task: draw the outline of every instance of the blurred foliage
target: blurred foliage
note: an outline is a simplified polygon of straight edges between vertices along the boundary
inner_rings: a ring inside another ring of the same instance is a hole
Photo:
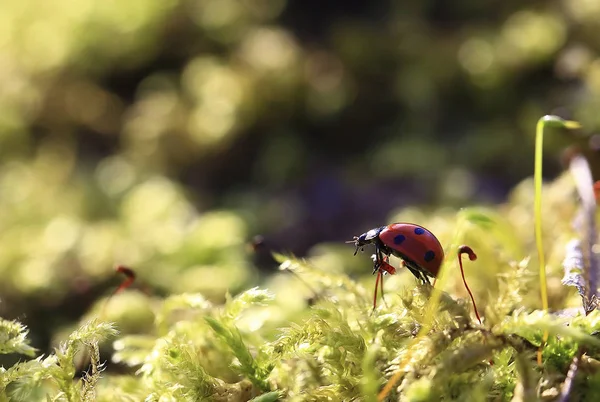
[[[530,173],[531,122],[550,111],[575,118],[593,132],[600,123],[595,112],[600,98],[597,23],[600,11],[588,1],[524,2],[480,5],[465,1],[449,6],[440,1],[415,4],[332,2],[326,7],[312,7],[314,3],[280,0],[191,0],[108,2],[81,0],[52,2],[7,0],[2,6],[0,41],[0,149],[4,160],[31,157],[45,141],[57,142],[73,151],[76,167],[88,172],[102,165],[103,159],[117,155],[123,163],[111,164],[106,173],[109,188],[119,187],[130,175],[143,172],[170,175],[197,190],[199,206],[225,205],[246,210],[251,225],[259,231],[278,231],[281,225],[271,214],[277,212],[293,224],[306,224],[304,214],[326,207],[321,182],[331,176],[341,187],[380,185],[391,179],[397,188],[385,190],[384,211],[403,201],[462,202],[467,199],[497,200],[512,184]],[[357,208],[376,209],[381,206],[371,200],[356,200]],[[353,208],[331,189],[330,193],[349,215]],[[371,221],[384,217],[371,211],[355,219]],[[567,141],[559,136],[548,140],[555,151]],[[331,232],[323,230],[314,235],[331,238]],[[286,247],[294,247],[293,240],[286,239]]]

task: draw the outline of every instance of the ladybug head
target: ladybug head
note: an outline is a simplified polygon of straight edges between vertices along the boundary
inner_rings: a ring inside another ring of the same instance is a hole
[[[352,240],[345,243],[353,243],[356,247],[354,255],[358,254],[359,248],[362,252],[365,245],[373,243],[377,237],[381,229],[373,229],[369,231],[358,236],[354,236]]]
[[[358,253],[359,249],[363,252],[363,246],[368,243],[366,240],[366,234],[362,234],[361,236],[354,236],[353,239],[354,240],[346,241],[346,243],[351,243],[355,244],[356,248],[354,254],[355,255]]]

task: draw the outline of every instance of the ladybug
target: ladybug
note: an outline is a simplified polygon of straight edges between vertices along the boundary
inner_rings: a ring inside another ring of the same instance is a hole
[[[354,255],[366,245],[375,244],[374,274],[380,271],[382,267],[386,267],[384,256],[393,255],[403,260],[404,264],[415,277],[425,283],[430,284],[429,278],[435,278],[439,272],[444,256],[444,251],[439,241],[434,234],[424,227],[410,223],[394,223],[387,226],[372,229],[354,238],[350,243],[354,243],[356,247]]]

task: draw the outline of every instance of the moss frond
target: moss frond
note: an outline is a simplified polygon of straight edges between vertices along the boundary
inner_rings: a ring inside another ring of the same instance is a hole
[[[600,345],[600,339],[596,338],[580,328],[570,325],[567,318],[556,317],[542,311],[536,311],[528,313],[521,310],[515,313],[503,321],[499,328],[504,334],[513,334],[526,339],[534,344],[540,344],[543,334],[545,331],[554,336],[559,336],[579,342],[582,344],[596,347]],[[585,322],[584,318],[580,319]]]
[[[90,351],[91,366],[89,370],[82,378],[82,401],[87,402],[94,402],[96,399],[96,386],[100,378],[100,373],[104,370],[104,366],[100,363],[100,356],[99,347],[97,342],[92,342],[88,344]]]
[[[270,391],[270,386],[267,380],[272,368],[272,366],[259,364],[253,357],[245,343],[239,330],[232,324],[226,324],[216,319],[209,317],[205,317],[206,321],[215,332],[229,347],[237,360],[235,365],[241,373],[248,377],[255,386],[263,391]]]
[[[266,290],[255,287],[243,292],[234,298],[232,298],[228,295],[226,303],[224,307],[223,316],[224,319],[235,320],[240,317],[244,310],[257,306],[265,306],[274,299],[274,295],[270,292]]]
[[[67,341],[55,350],[55,354],[44,358],[42,357],[26,362],[18,363],[0,373],[0,395],[7,395],[7,387],[12,384],[10,395],[13,400],[30,400],[30,396],[38,389],[45,380],[52,380],[56,388],[56,394],[50,399],[60,401],[88,401],[95,400],[95,388],[98,382],[102,368],[99,358],[99,342],[118,333],[111,324],[94,321],[90,321],[72,333]],[[90,371],[80,382],[74,381],[76,371],[74,359],[81,346],[87,346],[92,350]]]
[[[35,352],[34,348],[30,346],[27,338],[28,330],[24,325],[16,321],[7,320],[0,318],[0,354],[5,354],[16,353],[34,357]]]
[[[115,351],[111,360],[116,363],[122,363],[134,367],[142,364],[153,349],[156,339],[155,337],[148,335],[127,335],[114,342],[113,345]]]
[[[185,293],[170,296],[165,299],[158,310],[155,321],[159,334],[163,335],[167,333],[172,322],[170,321],[177,312],[184,311],[188,312],[193,311],[199,314],[203,313],[211,309],[212,305],[203,295],[196,293]]]
[[[98,344],[105,339],[116,336],[118,332],[112,324],[108,323],[91,320],[84,324],[70,335],[67,341],[59,346],[55,351],[55,355],[57,359],[57,366],[51,367],[52,373],[52,377],[56,384],[59,390],[67,401],[80,401],[84,396],[91,398],[92,393],[99,376],[101,369],[99,361],[99,355],[93,356],[94,352],[99,353],[98,348]],[[92,366],[90,375],[84,377],[82,387],[73,380],[76,373],[75,357],[82,346],[87,347],[92,349]]]
[[[42,381],[52,378],[52,368],[56,367],[57,361],[56,356],[49,356],[45,358],[41,356],[37,358],[26,362],[17,363],[7,369],[0,368],[0,400],[6,399],[10,396],[10,400],[25,401],[29,400],[35,389],[39,386]],[[12,386],[10,392],[7,391],[10,384]]]

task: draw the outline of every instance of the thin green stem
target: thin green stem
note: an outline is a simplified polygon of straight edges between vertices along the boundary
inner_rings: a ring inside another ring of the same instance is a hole
[[[542,306],[544,310],[548,310],[548,303],[546,279],[545,264],[545,260],[542,237],[542,220],[541,213],[542,201],[541,197],[542,187],[542,166],[543,144],[543,138],[544,128],[548,118],[553,116],[545,116],[538,121],[536,128],[535,156],[534,179],[534,213],[535,237],[539,263],[539,270],[540,286]]]
[[[547,115],[538,120],[536,128],[535,153],[534,180],[534,217],[535,237],[539,263],[539,271],[541,300],[543,310],[548,310],[548,301],[544,251],[542,237],[542,168],[543,142],[544,130],[546,126],[573,129],[579,128],[580,124],[574,121],[567,121],[557,116]],[[545,330],[542,345],[538,353],[538,364],[542,364],[541,357],[541,351],[548,338],[548,332]]]

